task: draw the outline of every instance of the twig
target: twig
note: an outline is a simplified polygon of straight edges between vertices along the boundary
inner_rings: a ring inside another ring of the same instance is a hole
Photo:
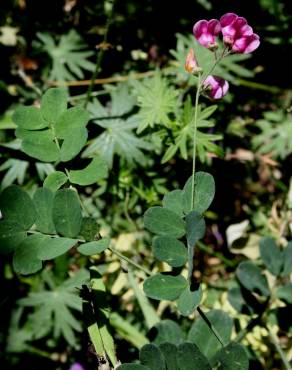
[[[151,70],[152,71],[148,71],[139,73],[130,73],[129,75],[123,76],[116,76],[104,78],[96,79],[93,80],[93,85],[94,84],[104,84],[108,83],[125,82],[131,79],[142,79],[146,77],[150,77],[155,75],[155,71]],[[91,84],[92,80],[86,80],[76,81],[71,81],[64,82],[58,81],[50,81],[49,84],[51,86],[63,86],[74,87],[87,86]]]

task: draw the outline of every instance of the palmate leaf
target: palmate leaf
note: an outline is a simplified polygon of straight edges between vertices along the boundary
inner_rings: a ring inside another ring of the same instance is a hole
[[[49,272],[43,272],[43,278],[50,287],[50,290],[41,290],[38,292],[30,293],[28,297],[19,300],[18,303],[21,306],[31,307],[34,308],[34,313],[29,317],[32,324],[33,336],[39,338],[42,324],[44,321],[49,327],[49,332],[53,332],[54,337],[58,338],[62,335],[71,346],[76,346],[77,342],[74,331],[81,331],[82,327],[72,313],[72,310],[81,311],[82,307],[82,302],[76,293],[77,292],[76,287],[81,287],[89,278],[88,272],[84,270],[80,270],[75,276],[64,281],[61,285],[57,285],[53,278],[53,274]]]
[[[195,84],[195,78],[189,76],[191,75],[185,71],[184,67],[186,56],[190,48],[194,49],[196,57],[201,68],[203,69],[204,73],[208,73],[211,69],[214,63],[214,56],[212,52],[205,48],[195,41],[193,35],[185,36],[177,33],[177,46],[176,50],[171,50],[171,54],[173,55],[177,62],[175,66],[170,69],[176,74],[179,81],[185,81],[189,80],[189,84]],[[217,75],[230,81],[236,84],[237,82],[236,77],[249,78],[254,76],[254,73],[250,70],[238,64],[238,63],[250,58],[250,55],[244,54],[233,54],[223,59],[215,68],[212,72],[213,75]],[[220,55],[220,49],[217,54]]]
[[[162,77],[160,73],[157,71],[154,77],[146,79],[144,82],[139,82],[135,81],[134,85],[138,96],[138,105],[141,107],[138,115],[139,124],[137,132],[139,133],[149,127],[153,128],[155,124],[167,126],[171,123],[169,115],[174,113],[178,106],[178,93],[174,87],[169,85],[166,79]]]
[[[131,94],[127,85],[123,84],[110,93],[111,99],[109,106],[105,107],[96,99],[93,103],[88,105],[88,109],[91,114],[94,123],[103,128],[104,130],[101,134],[91,141],[82,155],[84,157],[91,157],[94,155],[99,155],[106,160],[107,164],[111,169],[113,162],[114,156],[117,155],[123,159],[129,164],[137,163],[141,164],[145,163],[145,157],[142,150],[148,150],[152,148],[151,143],[142,138],[138,137],[134,132],[138,125],[138,120],[136,114],[126,119],[126,115],[131,112],[135,105],[135,100]]]
[[[37,35],[42,45],[42,49],[49,55],[52,60],[52,66],[49,77],[50,79],[59,81],[70,80],[77,78],[81,79],[84,78],[84,70],[90,71],[94,71],[94,64],[87,59],[94,54],[93,51],[84,50],[86,46],[75,30],[72,30],[68,33],[61,36],[58,43],[54,39],[52,36],[46,33],[38,33]]]
[[[256,125],[261,131],[261,133],[255,136],[252,140],[252,144],[254,149],[256,149],[259,153],[264,154],[271,153],[274,158],[284,159],[292,153],[292,114],[286,114],[282,111],[277,111],[275,112],[266,112],[263,119],[256,121]]]
[[[192,144],[194,132],[194,116],[195,112],[191,100],[190,96],[188,96],[184,104],[183,109],[179,110],[176,115],[176,122],[172,129],[174,138],[174,142],[166,142],[169,146],[162,159],[162,164],[168,161],[179,151],[183,159],[188,159],[189,151],[192,147]],[[214,142],[222,139],[222,135],[206,133],[202,132],[201,129],[206,128],[213,128],[215,124],[214,122],[209,120],[209,117],[213,114],[217,107],[218,106],[214,105],[204,109],[200,105],[198,109],[197,128],[197,150],[199,157],[202,162],[206,159],[207,152],[210,152],[220,156],[222,155],[222,149],[217,145]]]

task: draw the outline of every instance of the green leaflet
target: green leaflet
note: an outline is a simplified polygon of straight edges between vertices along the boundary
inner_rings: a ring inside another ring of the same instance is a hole
[[[158,300],[168,300],[172,301],[177,299],[180,295],[187,285],[187,281],[182,275],[174,276],[163,274],[157,274],[145,280],[143,288],[146,295],[150,298]]]
[[[70,182],[76,184],[84,186],[86,185],[90,185],[99,181],[100,180],[105,178],[108,174],[108,168],[106,163],[102,158],[96,157],[97,158],[93,158],[90,164],[82,170],[71,170],[69,173]]]
[[[79,202],[78,197],[75,191],[70,189],[62,189],[57,191],[54,199],[53,208],[53,219],[55,227],[57,232],[63,236],[71,238],[78,236],[81,228],[82,221],[82,217],[81,210]]]
[[[146,228],[150,231],[159,235],[167,235],[172,236],[177,238],[182,237],[185,233],[185,224],[183,220],[174,212],[166,208],[161,207],[157,206],[148,209],[144,215],[144,223]]]

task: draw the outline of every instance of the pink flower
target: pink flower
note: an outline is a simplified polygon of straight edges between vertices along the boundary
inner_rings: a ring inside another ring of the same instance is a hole
[[[252,27],[248,25],[246,19],[242,17],[240,17],[233,13],[227,13],[220,18],[220,22],[223,36],[224,43],[230,47],[232,51],[240,53],[249,53],[253,51],[260,45],[259,36],[253,33]]]
[[[232,47],[232,50],[235,52],[242,53],[247,54],[245,53],[250,53],[257,49],[260,44],[259,37],[257,34],[253,34],[248,36],[240,38],[236,40],[235,41]]]
[[[217,48],[216,37],[220,33],[221,29],[220,23],[219,21],[215,19],[211,19],[210,21],[205,20],[201,20],[196,23],[193,28],[193,33],[198,42],[203,46],[211,50],[215,49]]]
[[[85,370],[83,366],[79,363],[75,363],[72,365],[71,366],[69,370]]]
[[[195,74],[201,72],[202,70],[199,66],[195,56],[194,51],[193,49],[190,49],[187,55],[185,63],[185,68],[186,72],[193,74]]]
[[[214,99],[220,99],[227,94],[229,87],[229,82],[220,77],[210,75],[206,77],[206,78],[203,82],[203,87],[209,92],[209,96]]]

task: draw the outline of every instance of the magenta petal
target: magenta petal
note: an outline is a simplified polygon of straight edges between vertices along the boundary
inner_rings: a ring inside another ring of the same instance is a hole
[[[234,23],[234,25],[236,28],[240,28],[245,25],[247,24],[247,23],[246,19],[242,17],[238,17]]]
[[[221,29],[221,26],[219,21],[215,19],[211,19],[208,23],[208,32],[215,36],[216,36],[220,33]]]
[[[223,15],[220,19],[220,23],[222,27],[225,27],[233,23],[238,17],[235,13],[227,13]]]
[[[238,39],[233,43],[232,50],[235,52],[244,53],[245,50],[248,44],[248,42],[247,37],[243,37]]]
[[[212,75],[208,76],[207,77],[203,83],[204,88],[210,88],[209,95],[214,99],[220,99],[227,94],[229,88],[229,84],[227,81],[220,77],[216,76],[210,76]]]
[[[208,22],[205,20],[201,20],[197,22],[196,22],[193,28],[193,33],[196,39],[200,37],[202,33],[206,33],[208,28]]]
[[[249,36],[253,34],[253,30],[252,27],[246,24],[247,25],[243,25],[245,26],[241,27],[240,31],[240,35],[243,36]]]
[[[259,36],[257,34],[253,34],[253,35],[249,37],[249,43],[246,48],[244,52],[245,53],[250,53],[257,49],[259,47],[260,43]]]
[[[84,370],[84,367],[79,363],[74,363],[70,368],[69,370]]]

